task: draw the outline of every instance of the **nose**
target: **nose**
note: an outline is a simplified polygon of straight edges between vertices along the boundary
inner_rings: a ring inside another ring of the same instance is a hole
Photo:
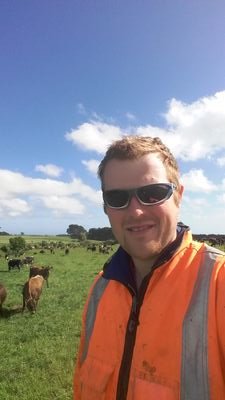
[[[136,196],[133,194],[130,199],[129,206],[128,204],[127,211],[131,214],[136,215],[136,216],[144,214],[143,213],[143,211],[144,205],[141,204]]]

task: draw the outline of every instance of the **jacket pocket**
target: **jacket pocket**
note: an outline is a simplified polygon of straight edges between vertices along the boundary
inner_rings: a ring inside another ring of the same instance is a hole
[[[114,370],[114,366],[106,363],[94,358],[88,357],[84,362],[81,368],[80,374],[81,388],[81,400],[108,400],[109,397],[106,398],[106,394],[107,386],[109,382]]]
[[[178,400],[178,397],[177,397],[174,389],[159,383],[151,382],[143,379],[137,378],[135,380],[134,390],[132,400],[151,400],[149,399],[158,400]]]

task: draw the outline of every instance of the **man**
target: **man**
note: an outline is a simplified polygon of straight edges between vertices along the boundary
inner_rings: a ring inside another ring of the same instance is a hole
[[[84,310],[82,334],[74,381],[74,400],[225,400],[225,254],[203,243],[193,242],[189,227],[178,223],[180,205],[184,188],[180,183],[178,165],[170,151],[158,138],[127,136],[113,143],[109,148],[99,167],[99,175],[102,185],[104,210],[108,217],[114,234],[120,245],[117,251],[104,267],[92,286]]]

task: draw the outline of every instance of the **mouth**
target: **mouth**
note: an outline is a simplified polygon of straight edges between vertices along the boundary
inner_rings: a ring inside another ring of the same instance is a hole
[[[146,224],[144,225],[130,226],[126,228],[129,232],[145,232],[153,228],[155,226],[153,225],[148,224],[146,225]]]

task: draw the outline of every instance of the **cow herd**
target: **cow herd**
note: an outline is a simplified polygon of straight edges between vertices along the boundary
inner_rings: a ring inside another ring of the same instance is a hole
[[[26,307],[30,312],[35,313],[36,311],[38,302],[42,292],[44,282],[46,281],[47,287],[49,287],[48,279],[50,271],[53,267],[48,266],[42,267],[44,266],[39,266],[31,265],[29,269],[29,275],[28,279],[24,284],[22,288],[22,306],[21,310],[23,313]],[[5,301],[7,297],[8,291],[4,284],[0,282],[0,314],[2,314],[3,310],[2,306]],[[20,270],[20,269],[23,264],[23,260],[19,259],[8,259],[8,270],[10,271],[15,268]],[[28,258],[28,256],[26,261],[33,262],[32,257]]]
[[[81,246],[81,243],[71,243],[66,245],[62,242],[58,242],[50,244],[42,242],[27,246],[26,250],[28,251],[32,250],[34,255],[26,257],[24,253],[19,259],[20,255],[11,259],[9,253],[5,254],[5,259],[7,262],[8,271],[10,272],[14,270],[19,271],[26,265],[29,269],[29,274],[28,278],[24,284],[22,284],[22,306],[19,306],[17,312],[23,311],[27,309],[32,312],[35,312],[43,289],[44,282],[46,282],[47,287],[49,287],[48,279],[50,271],[53,268],[48,266],[41,267],[34,264],[34,260],[35,254],[49,252],[54,254],[57,249],[63,250],[65,256],[70,255],[70,250]],[[94,253],[98,252],[104,254],[110,254],[113,249],[109,243],[104,242],[98,243],[89,242],[82,244],[82,247],[86,247],[87,251]],[[0,281],[0,315],[7,311],[6,309],[2,310],[3,302],[5,306],[6,299],[10,293],[10,290]]]
[[[32,256],[27,256],[22,259],[18,258],[10,259],[9,260],[7,256],[8,264],[8,270],[14,269],[16,268],[20,270],[23,265],[29,265],[33,263],[34,259],[34,257]]]
[[[87,251],[91,250],[89,251],[96,252],[98,249],[99,253],[105,254],[109,254],[113,249],[112,246],[108,245],[104,243],[101,243],[97,245],[98,244],[93,243],[89,243],[87,246]]]

